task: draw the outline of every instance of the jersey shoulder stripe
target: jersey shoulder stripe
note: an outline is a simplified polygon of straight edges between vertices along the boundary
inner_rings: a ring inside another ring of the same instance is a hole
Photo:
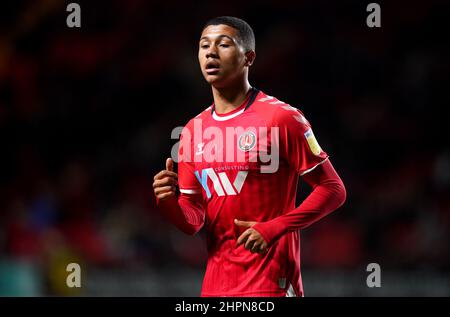
[[[266,117],[272,116],[273,120],[269,120],[275,125],[279,125],[277,123],[288,120],[292,118],[298,122],[302,124],[309,125],[309,123],[306,119],[301,110],[298,109],[285,102],[280,100],[276,97],[265,94],[261,94],[263,95],[257,100],[258,104],[258,107],[261,111]]]
[[[202,111],[202,112],[195,116],[195,118],[199,118],[201,116],[206,112],[207,113],[211,110],[212,106],[209,106],[209,107]]]

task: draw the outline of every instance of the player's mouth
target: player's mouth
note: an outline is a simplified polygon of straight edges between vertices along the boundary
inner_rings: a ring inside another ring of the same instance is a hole
[[[219,72],[220,68],[220,64],[218,62],[214,61],[210,61],[206,63],[205,68],[206,73],[210,75],[213,75]]]

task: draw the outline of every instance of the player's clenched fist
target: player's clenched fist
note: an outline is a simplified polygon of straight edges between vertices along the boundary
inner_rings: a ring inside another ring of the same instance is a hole
[[[178,177],[177,173],[173,172],[173,161],[170,157],[166,161],[166,169],[161,171],[154,176],[154,181],[153,185],[155,196],[160,200],[164,200],[171,197],[175,197],[176,191],[176,187],[178,184]]]

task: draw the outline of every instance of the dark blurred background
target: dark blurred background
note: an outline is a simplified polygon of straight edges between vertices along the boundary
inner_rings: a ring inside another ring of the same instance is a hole
[[[182,125],[212,103],[210,88],[203,79],[197,61],[198,40],[203,25],[210,17],[232,15],[245,19],[255,30],[257,59],[249,74],[252,85],[302,110],[311,123],[321,145],[327,152],[346,185],[348,196],[346,204],[334,213],[302,232],[302,268],[306,296],[389,296],[393,295],[450,296],[450,152],[448,120],[444,107],[450,105],[448,75],[450,70],[447,27],[448,7],[445,1],[381,2],[381,28],[369,28],[366,24],[368,1],[143,1],[77,1],[81,6],[81,28],[67,28],[67,1],[51,0],[1,2],[0,14],[0,296],[93,295],[98,296],[199,296],[206,257],[204,231],[194,238],[180,233],[164,219],[156,208],[152,189],[153,175],[162,169],[174,143],[170,136],[172,129]],[[66,265],[71,262],[80,263],[82,270],[82,288],[73,290],[66,286]],[[366,266],[373,262],[380,264],[382,288],[368,288]],[[301,182],[298,203],[311,190]]]

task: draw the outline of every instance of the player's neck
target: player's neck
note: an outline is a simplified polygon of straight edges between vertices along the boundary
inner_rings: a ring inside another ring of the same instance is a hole
[[[221,88],[212,87],[214,102],[215,112],[218,114],[223,114],[232,111],[238,107],[244,102],[251,87],[247,79],[244,82],[240,83],[235,86],[231,87]]]

